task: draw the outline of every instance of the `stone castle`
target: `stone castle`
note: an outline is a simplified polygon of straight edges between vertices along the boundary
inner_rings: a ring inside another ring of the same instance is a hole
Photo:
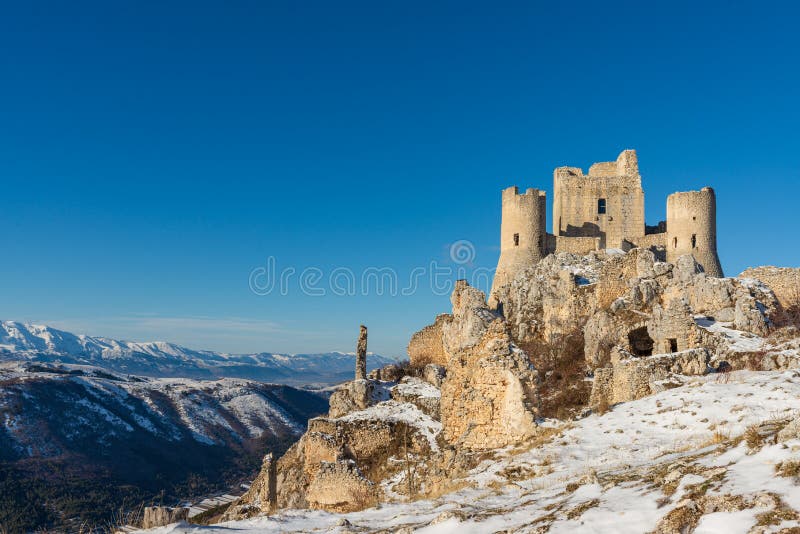
[[[709,276],[722,277],[723,273],[717,253],[716,240],[716,203],[714,190],[707,186],[697,191],[674,193],[667,198],[667,219],[654,226],[646,226],[644,214],[644,197],[636,152],[625,149],[614,162],[593,163],[587,175],[577,167],[560,167],[555,169],[552,233],[546,232],[546,192],[532,187],[521,195],[516,185],[502,191],[501,253],[492,289],[492,296],[501,287],[511,281],[518,272],[533,265],[548,255],[557,252],[569,252],[581,255],[597,250],[644,248],[652,250],[658,259],[673,263],[682,255],[691,254]]]

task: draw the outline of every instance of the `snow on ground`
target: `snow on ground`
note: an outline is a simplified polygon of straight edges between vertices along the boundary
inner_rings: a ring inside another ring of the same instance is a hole
[[[709,331],[719,335],[727,341],[729,349],[734,352],[753,352],[761,350],[764,346],[764,338],[744,331],[733,329],[733,323],[717,322],[704,316],[696,316],[695,321],[697,325]]]
[[[421,379],[414,377],[404,377],[401,382],[400,382],[392,388],[398,393],[405,397],[441,398],[441,393],[440,389]]]
[[[748,426],[774,419],[785,419],[800,414],[800,373],[795,371],[773,372],[739,372],[690,378],[684,386],[615,407],[610,412],[565,423],[547,421],[552,440],[528,450],[522,447],[500,451],[473,469],[466,478],[472,486],[432,500],[390,504],[351,514],[334,514],[320,511],[292,510],[275,515],[208,527],[174,525],[153,530],[158,533],[323,532],[398,530],[431,534],[498,532],[638,533],[651,531],[664,516],[675,509],[687,495],[741,495],[751,504],[741,509],[721,508],[701,517],[695,533],[748,532],[772,506],[763,492],[771,492],[792,508],[800,512],[800,487],[794,478],[776,475],[777,463],[800,460],[800,440],[768,445],[750,455],[746,445],[724,438],[740,436]],[[345,417],[383,417],[421,420],[423,415],[391,401]],[[799,525],[795,519],[778,518],[767,531]],[[343,517],[352,525],[343,527]]]

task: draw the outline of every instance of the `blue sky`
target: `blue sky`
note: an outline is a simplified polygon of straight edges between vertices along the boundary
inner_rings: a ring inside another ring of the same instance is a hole
[[[0,221],[4,230],[0,276],[0,318],[44,322],[79,332],[140,340],[156,339],[231,352],[353,350],[361,321],[370,326],[370,350],[401,356],[410,334],[450,308],[448,296],[424,283],[409,295],[368,294],[312,296],[291,282],[286,293],[255,294],[250,288],[251,273],[275,257],[276,270],[318,268],[324,287],[334,269],[347,268],[358,278],[368,267],[393,268],[403,286],[417,267],[492,268],[498,257],[500,190],[509,185],[552,189],[552,168],[614,159],[623,148],[638,149],[649,224],[664,218],[668,193],[711,185],[717,190],[719,251],[727,275],[758,264],[800,265],[800,240],[795,233],[799,201],[800,40],[796,30],[797,8],[788,3],[591,3],[485,2],[6,2],[0,9]],[[474,244],[473,261],[459,266],[450,259],[449,246],[460,239]]]

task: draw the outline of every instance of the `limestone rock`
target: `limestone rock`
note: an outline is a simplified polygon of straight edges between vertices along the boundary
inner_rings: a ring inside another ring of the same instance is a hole
[[[423,368],[422,378],[435,387],[440,389],[443,381],[446,375],[446,370],[444,366],[435,364],[428,364]]]
[[[789,422],[785,427],[778,432],[777,437],[777,442],[784,442],[793,439],[800,439],[800,417],[798,417]]]
[[[262,514],[272,513],[276,509],[277,503],[277,476],[276,461],[272,454],[268,453],[263,459],[261,471],[248,490],[237,502],[228,508],[223,516],[223,521],[247,518]]]
[[[734,327],[739,330],[743,330],[757,335],[766,336],[769,332],[769,323],[763,311],[763,307],[756,300],[756,299],[748,294],[741,292],[737,297],[735,306],[734,321]]]
[[[480,340],[490,324],[499,317],[498,313],[488,308],[485,301],[485,294],[481,291],[468,285],[465,280],[458,280],[451,296],[451,301],[453,308],[453,320],[442,323],[442,328],[444,349],[449,358],[460,351],[476,345]]]
[[[686,284],[690,283],[695,276],[703,272],[702,266],[698,263],[692,255],[684,255],[679,257],[675,263],[673,271],[674,275],[674,279],[681,283]]]
[[[493,449],[519,442],[534,435],[537,431],[536,418],[538,401],[536,393],[537,376],[526,354],[513,344],[501,319],[491,322],[478,344],[458,352],[450,361],[447,376],[442,384],[441,415],[444,439],[455,446],[473,449]]]
[[[748,282],[748,286],[754,290],[763,292],[767,288],[774,297],[774,306],[770,306],[771,302],[765,302],[770,296],[760,299],[769,308],[775,308],[770,318],[778,326],[795,326],[800,327],[800,268],[784,268],[765,266],[766,267],[751,268],[746,270],[739,275],[739,279]],[[762,283],[765,287],[759,287]]]
[[[367,327],[363,325],[360,325],[360,332],[356,349],[356,359],[355,380],[363,380],[367,378],[366,371],[367,367],[366,363],[367,353]]]
[[[366,379],[364,380],[356,380],[344,384],[336,391],[331,396],[329,402],[329,417],[340,417],[351,412],[364,409],[388,398],[388,392],[383,381]]]
[[[314,479],[309,486],[306,499],[312,508],[322,509],[333,512],[347,512],[362,509],[377,501],[378,495],[375,485],[364,476],[353,461],[347,460],[333,462],[323,462],[320,467]]]
[[[422,379],[414,377],[404,377],[397,385],[391,388],[390,393],[392,399],[398,402],[412,404],[416,406],[424,413],[436,420],[439,420],[441,394],[440,390]]]
[[[397,382],[407,373],[407,369],[404,365],[398,364],[388,364],[380,368],[374,369],[368,373],[368,379],[373,381],[392,382]]]

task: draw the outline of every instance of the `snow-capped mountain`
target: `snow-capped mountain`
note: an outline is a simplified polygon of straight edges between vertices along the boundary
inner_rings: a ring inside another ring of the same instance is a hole
[[[284,385],[274,385],[241,379],[197,380],[181,378],[149,378],[116,374],[100,367],[26,362],[0,362],[0,526],[11,525],[10,531],[33,530],[32,525],[50,524],[67,531],[69,522],[100,521],[125,504],[151,501],[155,497],[171,502],[205,492],[228,489],[232,483],[252,476],[265,452],[282,453],[304,432],[308,419],[328,410],[324,395]]]
[[[232,377],[292,384],[320,383],[325,384],[337,383],[352,377],[354,365],[354,355],[340,352],[313,354],[276,354],[270,353],[234,354],[197,350],[166,342],[134,342],[74,334],[43,325],[29,324],[4,320],[0,325],[0,361],[14,361],[55,362],[98,366],[117,372],[159,377],[215,378]],[[396,361],[390,358],[372,354],[368,358],[368,368],[373,369]]]

